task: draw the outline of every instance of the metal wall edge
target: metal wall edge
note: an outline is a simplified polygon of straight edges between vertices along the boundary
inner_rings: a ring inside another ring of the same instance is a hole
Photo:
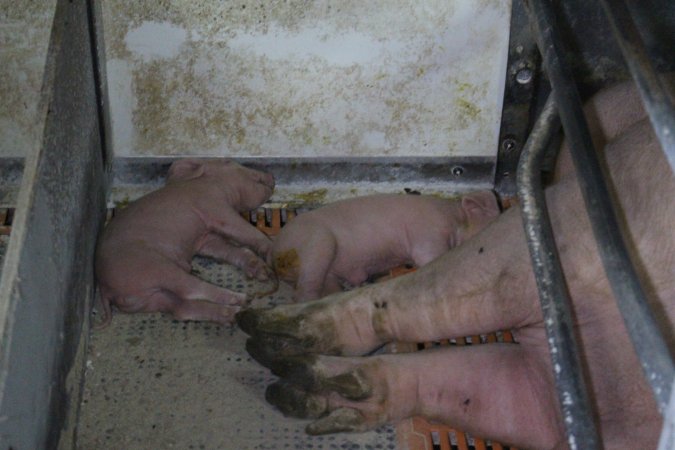
[[[82,327],[94,289],[93,262],[95,239],[104,215],[103,167],[90,37],[86,3],[58,0],[48,53],[40,112],[44,120],[35,127],[41,142],[26,159],[12,232],[0,283],[0,447],[5,448],[56,448],[68,407],[77,406],[76,393],[66,391],[66,377],[73,365],[76,350],[82,338]]]

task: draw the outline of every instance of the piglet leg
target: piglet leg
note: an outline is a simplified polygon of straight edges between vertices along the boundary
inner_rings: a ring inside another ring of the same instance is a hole
[[[171,314],[175,319],[180,320],[210,321],[228,324],[232,323],[235,314],[240,310],[240,306],[214,303],[205,299],[192,299],[181,297],[172,292],[166,290],[160,289],[148,295],[140,297],[122,297],[117,299],[115,303],[120,310],[127,313],[135,313],[142,312],[146,313],[157,312],[163,312]]]
[[[237,306],[226,306],[209,302],[204,300],[181,300],[171,311],[174,317],[178,320],[211,321],[226,324],[231,324],[234,320],[235,314],[240,311],[241,307]]]
[[[205,300],[215,304],[226,305],[235,305],[240,306],[245,304],[247,299],[246,294],[236,292],[205,282],[194,276],[181,271],[179,275],[177,271],[165,285],[165,288],[182,299],[189,300]]]
[[[254,250],[262,259],[267,259],[271,249],[271,240],[264,234],[248,222],[233,210],[223,214],[223,216],[208,223],[209,229],[214,232],[226,237],[235,242],[240,243]]]
[[[168,289],[179,298],[170,311],[178,320],[206,320],[224,323],[231,323],[234,316],[246,302],[247,298],[246,294],[235,292],[206,282],[187,273],[181,272],[181,276],[176,278]]]
[[[246,294],[232,291],[203,281],[183,271],[174,271],[164,284],[160,299],[148,303],[149,311],[162,311],[171,313],[179,320],[205,320],[226,323],[231,323],[235,313],[239,311],[241,306],[245,305],[247,300]]]
[[[320,297],[324,291],[331,292],[341,289],[335,276],[329,273],[332,264],[337,252],[337,243],[333,234],[323,229],[319,229],[314,233],[312,233],[307,248],[310,251],[301,252],[299,256],[300,264],[296,290],[295,293],[295,300],[300,301],[305,301],[314,300]]]
[[[253,251],[245,247],[238,246],[232,243],[215,233],[210,233],[197,253],[225,263],[231,264],[244,271],[247,277],[251,278],[255,278],[261,281],[266,281],[274,276],[271,270],[261,258],[256,255]]]

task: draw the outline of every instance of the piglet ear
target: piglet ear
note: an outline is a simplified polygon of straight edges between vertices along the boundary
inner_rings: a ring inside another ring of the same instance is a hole
[[[184,160],[179,160],[173,163],[169,169],[167,177],[167,182],[176,181],[187,181],[201,176],[204,172],[204,163],[195,159],[182,159]]]
[[[492,191],[479,191],[464,195],[461,199],[461,207],[466,212],[469,222],[489,220],[499,215],[500,211],[496,196]]]

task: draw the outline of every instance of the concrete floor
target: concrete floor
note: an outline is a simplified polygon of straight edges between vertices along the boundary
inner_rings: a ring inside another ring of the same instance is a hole
[[[77,438],[77,449],[167,449],[397,449],[394,427],[386,427],[375,432],[312,437],[303,433],[307,421],[286,418],[264,401],[264,388],[276,378],[250,358],[244,350],[245,336],[240,330],[209,323],[179,322],[163,315],[125,315],[117,313],[109,327],[91,332],[84,389]],[[238,270],[199,258],[194,265],[200,276],[214,283],[240,291],[255,292],[260,288],[256,282],[247,280]],[[282,285],[274,297],[255,301],[258,305],[289,301],[291,292],[288,286]]]

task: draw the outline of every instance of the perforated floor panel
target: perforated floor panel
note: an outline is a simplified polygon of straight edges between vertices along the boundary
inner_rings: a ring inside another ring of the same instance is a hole
[[[116,313],[109,327],[91,333],[77,443],[79,449],[313,449],[397,449],[394,427],[386,427],[375,432],[314,437],[305,434],[306,421],[285,418],[264,400],[264,390],[274,379],[267,370],[251,359],[244,349],[245,335],[240,330],[208,323],[178,322],[165,315],[128,315]],[[259,283],[247,280],[237,269],[197,258],[193,266],[199,276],[209,281],[238,291],[251,292],[262,290]],[[283,284],[273,298],[256,300],[255,305],[289,301],[291,289]]]
[[[367,433],[310,437],[304,431],[307,421],[286,418],[264,401],[265,388],[276,379],[267,370],[254,362],[244,350],[246,336],[238,329],[208,323],[178,322],[165,315],[128,315],[116,313],[109,328],[92,331],[88,353],[83,397],[78,428],[77,449],[97,449],[361,449],[448,450],[509,450],[507,446],[475,438],[444,425],[430,423],[420,418],[414,418]],[[215,284],[239,291],[252,293],[266,290],[259,282],[247,279],[238,269],[202,258],[194,258],[193,269],[198,276]],[[437,345],[475,345],[512,339],[509,332],[429,343],[390,345],[387,351],[415,351]],[[299,211],[282,211],[275,209],[244,215],[257,227],[272,236]],[[272,296],[254,301],[253,307],[290,302],[292,289],[282,282],[278,291]],[[412,269],[400,267],[378,281],[404,274]]]

